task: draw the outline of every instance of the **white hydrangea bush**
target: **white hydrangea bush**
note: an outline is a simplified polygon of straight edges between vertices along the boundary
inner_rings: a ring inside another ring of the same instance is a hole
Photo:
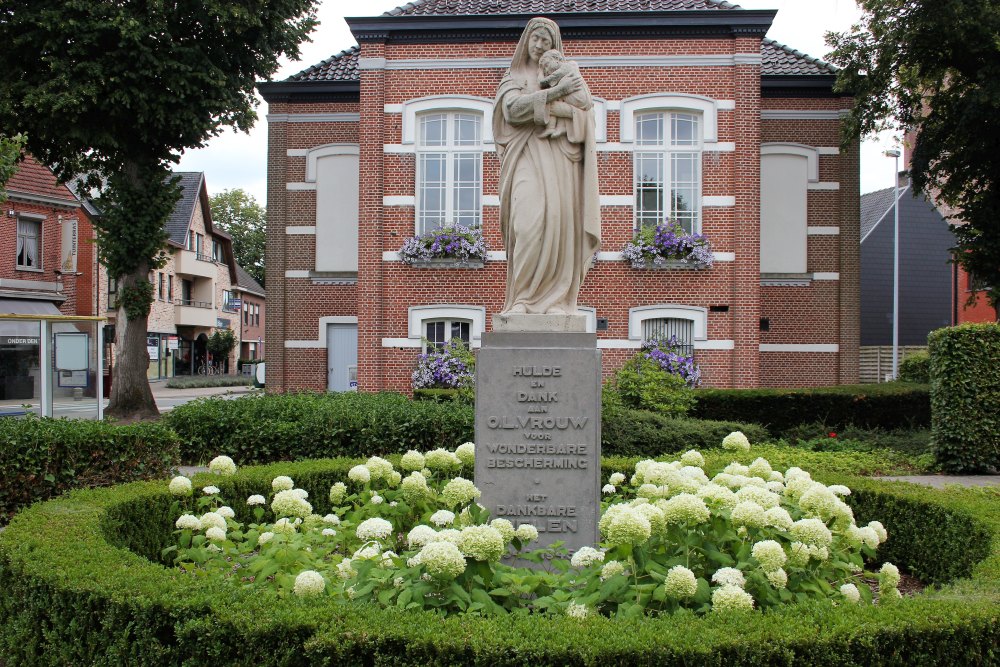
[[[569,554],[563,548],[530,549],[539,534],[534,525],[493,518],[477,502],[481,494],[471,480],[476,446],[465,442],[454,451],[406,452],[398,465],[378,456],[354,467],[329,488],[308,493],[286,475],[274,478],[269,495],[224,499],[224,493],[199,494],[179,480],[170,483],[175,508],[177,544],[163,551],[183,569],[213,572],[240,586],[270,588],[285,596],[327,596],[406,609],[432,609],[447,613],[551,613],[581,618],[593,614],[627,617],[687,610],[698,614],[751,612],[809,599],[826,599],[832,604],[870,604],[873,596],[861,576],[879,579],[880,602],[898,599],[899,570],[889,562],[866,576],[864,568],[889,535],[879,521],[859,526],[844,499],[851,494],[847,486],[825,486],[797,467],[780,472],[760,456],[747,465],[733,461],[720,470],[707,471],[705,457],[692,449],[673,461],[640,460],[631,472],[613,472],[601,492],[600,542]],[[751,446],[741,432],[727,437],[724,447],[744,456]],[[242,524],[227,503],[254,520]],[[538,564],[532,569],[514,566],[525,560]],[[225,461],[225,474],[235,472]]]
[[[604,495],[605,506],[600,522],[600,563],[588,555],[573,558],[578,577],[570,598],[572,602],[606,615],[672,612],[683,608],[699,613],[730,613],[768,608],[808,599],[825,599],[834,604],[872,603],[871,589],[861,581],[866,564],[889,535],[878,521],[858,526],[851,507],[844,502],[851,489],[841,485],[827,486],[812,479],[809,473],[795,467],[781,472],[760,456],[747,465],[734,461],[710,476],[705,470],[705,457],[693,450],[674,461],[639,460],[632,474],[615,473],[608,480],[615,488]],[[877,575],[882,599],[898,599],[899,572],[892,564],[885,564]],[[726,437],[722,448],[745,456],[752,446],[744,434],[737,432]],[[620,563],[609,573],[607,563]]]

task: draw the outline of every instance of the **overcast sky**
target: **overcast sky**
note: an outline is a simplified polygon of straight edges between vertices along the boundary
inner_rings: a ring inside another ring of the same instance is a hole
[[[204,171],[210,193],[214,194],[226,189],[242,188],[248,191],[262,204],[266,204],[266,157],[267,125],[265,121],[266,105],[261,101],[258,108],[259,120],[250,134],[236,133],[228,130],[211,141],[206,148],[188,151],[182,158],[178,169],[185,171]],[[860,14],[854,0],[743,0],[738,3],[745,9],[777,9],[778,13],[767,36],[812,56],[823,58],[828,50],[824,41],[825,31],[844,31],[859,20]],[[344,20],[343,16],[374,16],[400,5],[400,0],[323,0],[318,15],[320,24],[312,36],[312,42],[303,44],[301,61],[285,63],[273,79],[281,80],[356,43]],[[881,153],[894,144],[892,136],[887,134],[865,142],[862,147],[861,190],[865,192],[892,186],[895,164]]]

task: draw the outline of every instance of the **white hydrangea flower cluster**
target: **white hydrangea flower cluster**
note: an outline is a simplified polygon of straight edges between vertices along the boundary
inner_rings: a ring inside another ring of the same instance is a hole
[[[236,463],[228,456],[221,455],[212,459],[209,464],[209,471],[217,475],[226,476],[236,475],[237,470]]]
[[[392,523],[382,518],[374,517],[363,521],[357,526],[356,533],[356,537],[361,540],[366,542],[372,540],[383,540],[388,538],[393,532],[393,528]]]
[[[489,525],[479,525],[463,528],[460,533],[458,545],[463,555],[478,561],[491,562],[498,562],[506,550],[506,544],[499,531]]]
[[[481,496],[481,491],[474,485],[472,481],[459,477],[455,477],[446,484],[442,490],[440,496],[440,500],[448,507],[454,507],[464,505],[473,501]]]
[[[184,476],[176,476],[169,481],[168,489],[171,494],[175,496],[190,496],[192,493],[192,484],[190,479]]]
[[[296,576],[293,589],[294,594],[301,597],[315,596],[321,594],[325,588],[325,581],[323,577],[320,573],[313,570],[305,570]]]
[[[439,579],[453,579],[463,573],[466,567],[466,560],[458,546],[448,541],[435,541],[424,546],[416,557],[417,561],[432,578]]]
[[[680,565],[676,565],[668,571],[663,584],[665,594],[669,597],[675,599],[681,599],[693,597],[697,591],[697,580],[692,570]]]
[[[303,497],[300,489],[286,489],[277,492],[272,499],[271,504],[271,509],[278,517],[297,517],[302,518],[306,517],[312,513],[312,505],[307,501]]]
[[[585,546],[576,551],[571,558],[571,566],[578,568],[585,568],[604,561],[605,555],[603,551],[590,547]]]
[[[724,438],[722,444],[724,449],[736,451],[747,452],[750,450],[750,443],[746,435],[739,431],[731,433]]]
[[[455,454],[465,468],[469,468],[473,467],[475,462],[475,444],[472,442],[466,442],[456,447]]]

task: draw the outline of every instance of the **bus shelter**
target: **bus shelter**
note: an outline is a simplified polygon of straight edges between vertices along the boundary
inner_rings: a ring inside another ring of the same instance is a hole
[[[45,417],[58,417],[103,419],[103,324],[107,318],[53,315],[0,314],[0,417],[23,416],[30,413]]]

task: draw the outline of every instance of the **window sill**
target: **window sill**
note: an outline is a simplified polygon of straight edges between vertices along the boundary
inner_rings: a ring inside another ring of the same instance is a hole
[[[35,268],[29,267],[15,266],[15,270],[21,272],[39,273],[43,273],[46,271],[42,268]]]
[[[660,263],[656,263],[650,260],[637,262],[631,262],[632,269],[647,270],[706,270],[712,267],[705,263],[674,259],[670,259]]]
[[[477,259],[462,260],[454,258],[434,258],[436,259],[413,261],[415,262],[403,262],[414,268],[428,268],[432,269],[449,268],[472,269],[482,269],[485,265],[484,261]]]
[[[764,286],[808,287],[811,283],[813,279],[813,273],[761,273],[760,284]]]

